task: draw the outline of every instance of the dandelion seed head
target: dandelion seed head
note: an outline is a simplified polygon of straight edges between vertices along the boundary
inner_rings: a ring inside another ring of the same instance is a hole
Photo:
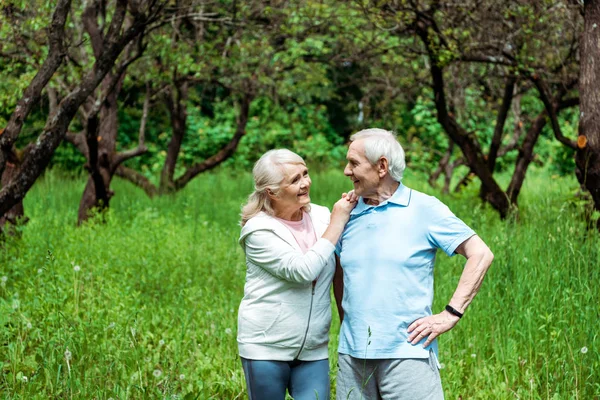
[[[157,369],[153,371],[153,376],[157,378],[158,378],[162,375],[162,371],[158,369]]]
[[[107,329],[114,329],[116,325],[115,322],[111,322],[107,327]]]
[[[179,376],[179,380],[184,380],[185,379],[185,375],[184,374],[180,374]]]
[[[472,358],[476,358],[477,355],[474,353],[472,353],[471,356]]]
[[[0,279],[0,280],[2,283],[6,283],[8,279],[8,277],[6,276],[2,276]]]
[[[29,330],[32,329],[32,325],[31,322],[29,322],[26,324],[26,328]]]
[[[213,315],[212,314],[212,312],[210,311],[206,311],[206,315],[209,316]]]
[[[444,363],[440,363],[440,369],[444,369],[445,368],[445,364]]]
[[[38,274],[42,274],[43,270],[42,268],[39,268],[37,271]]]
[[[68,348],[67,348],[64,353],[65,359],[67,360],[71,360],[72,356],[71,350],[70,352]]]
[[[584,346],[584,347],[581,348],[581,352],[582,354],[586,354],[588,352],[588,348]]]
[[[161,339],[159,342],[159,346],[163,346],[165,343],[165,341]]]
[[[22,381],[25,383],[29,382],[28,381],[28,377],[26,376],[22,376]]]
[[[82,268],[78,265],[75,265],[73,268],[73,269],[75,272],[79,272],[81,269]]]
[[[231,328],[227,328],[226,327],[225,332],[227,335],[231,335],[232,334],[232,330]]]
[[[20,304],[19,300],[15,299],[16,300],[13,300],[12,307],[15,311],[16,310],[19,308]]]

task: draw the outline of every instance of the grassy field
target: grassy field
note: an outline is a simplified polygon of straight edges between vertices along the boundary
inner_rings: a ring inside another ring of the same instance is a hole
[[[245,399],[245,387],[235,339],[237,308],[243,292],[245,270],[242,251],[237,244],[239,208],[252,187],[250,175],[233,176],[223,171],[201,176],[179,195],[151,200],[126,182],[114,182],[115,195],[106,224],[92,223],[79,228],[75,226],[77,207],[85,180],[67,180],[54,173],[47,174],[26,197],[25,208],[30,219],[20,240],[9,239],[0,249],[0,397],[10,399],[127,399],[156,398]],[[447,399],[600,399],[599,321],[600,317],[600,235],[586,231],[574,199],[577,186],[574,179],[558,178],[532,170],[520,200],[520,220],[500,221],[495,212],[476,201],[476,186],[460,196],[442,197],[455,213],[476,230],[495,253],[495,261],[479,294],[461,322],[440,340],[441,375]],[[435,311],[441,310],[456,287],[463,259],[440,254],[436,263]],[[313,175],[312,201],[329,206],[350,183],[338,171]],[[330,347],[331,377],[334,388],[338,320],[334,316]],[[435,195],[422,178],[407,174],[406,185]]]

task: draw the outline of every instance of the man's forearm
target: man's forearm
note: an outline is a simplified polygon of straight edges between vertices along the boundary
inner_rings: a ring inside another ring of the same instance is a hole
[[[336,255],[336,268],[333,281],[333,285],[334,295],[337,307],[340,320],[340,324],[343,320],[344,314],[342,306],[343,292],[344,288],[343,287],[343,273],[340,262],[338,257]]]
[[[475,236],[464,243],[466,244],[456,251],[468,258],[464,268],[457,287],[451,299],[449,304],[459,312],[463,313],[470,304],[476,295],[492,262],[494,257],[491,251],[479,237]]]

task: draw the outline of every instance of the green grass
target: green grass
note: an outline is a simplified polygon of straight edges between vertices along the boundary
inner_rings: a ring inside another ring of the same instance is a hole
[[[245,273],[242,250],[237,246],[239,207],[253,186],[249,174],[238,176],[222,171],[197,178],[179,195],[149,200],[142,192],[121,180],[114,183],[115,196],[105,225],[94,221],[78,229],[75,225],[78,204],[85,180],[68,180],[51,171],[29,193],[24,204],[31,221],[23,228],[21,240],[9,238],[0,249],[0,392],[3,398],[44,399],[48,398],[107,399],[171,398],[226,399],[245,398],[245,387],[235,339],[237,307],[242,296]],[[477,202],[475,184],[465,194],[441,197],[455,213],[475,229],[495,253],[495,261],[479,293],[460,324],[440,339],[441,376],[447,399],[592,399],[600,397],[600,366],[598,328],[600,317],[599,279],[600,239],[597,233],[586,231],[574,196],[577,186],[573,179],[551,177],[541,171],[532,171],[520,198],[520,220],[500,221],[494,211]],[[450,258],[440,253],[436,267],[436,294],[434,310],[440,311],[454,292],[463,264],[461,256]],[[312,201],[330,207],[341,191],[349,189],[349,182],[338,171],[313,175]],[[338,322],[335,316],[331,331],[330,358],[334,386]],[[406,185],[434,194],[423,177],[407,174]]]

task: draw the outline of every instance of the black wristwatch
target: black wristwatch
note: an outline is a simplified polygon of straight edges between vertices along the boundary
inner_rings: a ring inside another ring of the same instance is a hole
[[[461,313],[457,310],[451,306],[450,305],[446,305],[445,310],[454,315],[460,318],[462,318],[463,317],[463,313]]]

